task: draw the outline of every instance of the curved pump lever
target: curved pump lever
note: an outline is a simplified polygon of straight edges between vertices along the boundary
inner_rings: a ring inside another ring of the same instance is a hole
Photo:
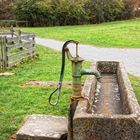
[[[64,75],[65,65],[65,52],[69,49],[66,49],[68,45],[68,44],[72,43],[76,44],[77,47],[78,43],[79,42],[72,40],[68,40],[70,41],[65,42],[62,48],[62,60],[61,71],[60,75],[59,82],[56,89],[50,94],[49,100],[49,104],[53,106],[57,105],[59,101],[60,95],[62,84],[63,79]],[[54,103],[51,101],[54,94],[55,93],[57,92],[57,96],[56,94],[57,97],[55,102]]]

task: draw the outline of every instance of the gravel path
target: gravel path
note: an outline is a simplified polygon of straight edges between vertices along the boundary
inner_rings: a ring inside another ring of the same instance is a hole
[[[103,60],[111,60],[122,61],[125,65],[127,72],[131,73],[137,76],[140,76],[140,49],[127,49],[109,48],[104,48],[87,45],[83,45],[79,44],[79,56],[83,57],[86,60],[92,61]],[[62,47],[64,43],[65,42],[59,41],[58,41],[51,39],[36,38],[36,43],[40,45],[46,46],[48,47],[56,50],[61,51]],[[74,45],[70,45],[70,50],[74,56],[75,50],[75,49]]]

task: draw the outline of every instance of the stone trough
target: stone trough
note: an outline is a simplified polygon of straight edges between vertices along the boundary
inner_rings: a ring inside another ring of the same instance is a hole
[[[79,102],[76,109],[73,120],[73,139],[76,140],[140,140],[140,109],[139,105],[135,96],[126,72],[122,63],[117,62],[105,61],[100,61],[95,64],[93,64],[92,68],[94,67],[100,71],[102,76],[101,80],[98,83],[95,78],[91,76],[87,78],[82,93],[84,99]]]
[[[101,72],[102,77],[98,82],[94,76],[89,76],[86,80],[82,92],[83,99],[79,101],[75,110],[75,106],[72,107],[73,111],[75,111],[74,116],[68,116],[69,119],[58,117],[43,115],[34,115],[29,117],[25,123],[17,133],[17,140],[66,140],[66,139],[71,140],[131,140],[140,140],[140,109],[139,105],[135,96],[126,72],[122,63],[109,61],[99,61],[96,63],[91,65],[91,69],[96,69]],[[71,123],[73,127],[71,131],[68,131],[67,125],[69,126]],[[68,139],[67,136],[67,131],[68,133]]]

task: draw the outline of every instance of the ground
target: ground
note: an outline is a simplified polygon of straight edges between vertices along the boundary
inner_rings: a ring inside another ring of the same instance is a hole
[[[22,85],[29,80],[54,81],[58,81],[60,72],[61,64],[61,54],[53,51],[49,49],[41,47],[36,49],[38,54],[39,52],[39,58],[26,63],[16,67],[11,70],[7,70],[14,73],[16,73],[12,76],[4,76],[0,77],[0,84],[1,82],[0,91],[0,140],[6,140],[11,134],[15,133],[18,128],[26,115],[38,113],[36,114],[45,114],[62,115],[66,115],[67,113],[67,109],[70,97],[71,90],[70,88],[66,88],[62,90],[62,93],[59,106],[54,107],[50,106],[48,102],[48,98],[50,94],[54,89],[54,87],[52,88],[38,87],[32,87],[26,86],[28,87],[22,86]],[[67,81],[71,80],[71,72],[69,60],[66,65],[66,68],[65,79],[63,79]]]
[[[0,91],[1,91],[0,98],[0,140],[4,140],[8,139],[11,135],[15,133],[21,124],[21,123],[25,117],[26,116],[30,114],[43,114],[64,115],[64,117],[67,113],[67,109],[69,102],[70,98],[71,90],[70,88],[62,88],[62,91],[59,105],[55,107],[50,106],[48,102],[48,98],[50,94],[54,89],[55,88],[37,87],[23,86],[26,82],[30,80],[49,81],[58,81],[60,72],[61,64],[61,53],[56,52],[50,49],[46,48],[40,46],[40,47],[37,48],[37,53],[39,53],[39,58],[25,63],[16,67],[8,71],[15,73],[13,76],[5,77],[6,76],[0,77],[0,84],[1,82]],[[135,92],[140,104],[140,78],[130,75],[130,78]],[[71,66],[69,61],[67,59],[66,63],[66,67],[65,71],[64,81],[71,81]],[[85,63],[84,66],[89,67],[89,63]]]
[[[25,83],[31,80],[46,81],[58,81],[60,72],[61,64],[61,53],[52,50],[44,47],[38,46],[37,48],[38,58],[28,61],[8,71],[15,74],[11,76],[0,76],[0,129],[0,140],[5,140],[15,133],[19,127],[26,116],[32,114],[44,114],[63,115],[67,115],[67,108],[70,100],[70,96],[72,91],[70,87],[64,88],[63,86],[59,105],[55,107],[50,106],[48,102],[49,95],[54,89],[54,87],[45,87],[35,86],[31,87],[26,85]],[[117,22],[105,23],[98,25],[85,25],[75,26],[53,27],[31,28],[24,28],[24,30],[34,32],[37,36],[56,39],[65,40],[69,39],[69,38],[77,40],[81,43],[86,44],[90,44],[99,46],[125,48],[140,48],[140,19],[136,20],[123,21]],[[134,91],[140,104],[140,78],[129,74],[129,77],[131,81]],[[67,59],[65,72],[64,81],[71,81],[71,66],[69,61]],[[85,62],[84,66],[89,67],[89,62]]]

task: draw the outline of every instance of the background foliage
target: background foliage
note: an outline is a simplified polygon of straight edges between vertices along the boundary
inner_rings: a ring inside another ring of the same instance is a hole
[[[13,16],[12,10],[11,10],[13,6],[12,7],[13,0],[6,0],[8,1],[1,0],[0,3],[0,20],[12,19],[13,18],[12,14]]]
[[[117,20],[125,19],[129,19],[140,15],[140,0],[21,0],[23,1],[17,0],[10,0],[8,1],[0,2],[0,11],[1,11],[6,14],[0,14],[0,19],[8,19],[12,17],[12,16],[7,16],[6,12],[7,13],[12,13],[8,11],[10,10],[13,11],[13,19],[14,18],[21,21],[28,21],[29,25],[32,26],[45,26],[52,25],[50,26],[57,25],[73,25],[77,24],[94,23],[98,23]],[[2,5],[4,5],[4,10]]]

